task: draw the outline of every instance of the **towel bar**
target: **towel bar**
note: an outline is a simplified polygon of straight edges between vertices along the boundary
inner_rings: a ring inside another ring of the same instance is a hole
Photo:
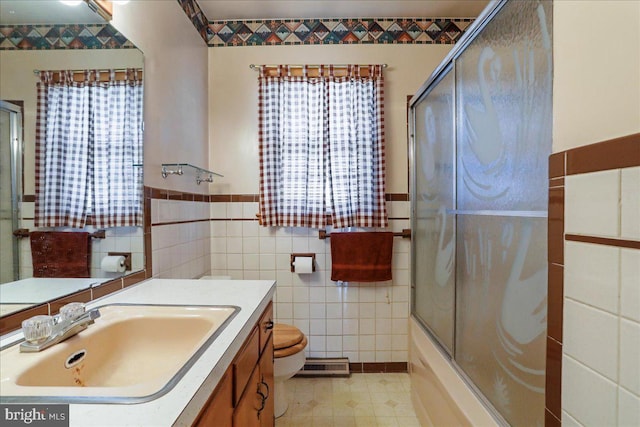
[[[19,238],[26,238],[30,236],[30,232],[29,229],[21,228],[22,229],[17,229],[13,231],[13,235]],[[100,230],[98,230],[90,234],[90,237],[95,238],[101,239],[105,239],[106,237],[106,233],[104,229]]]
[[[394,232],[394,237],[399,237],[411,239],[411,229],[404,229],[400,232]],[[319,232],[318,237],[320,240],[324,240],[328,238],[330,238],[330,233],[326,233],[328,232],[322,228]]]

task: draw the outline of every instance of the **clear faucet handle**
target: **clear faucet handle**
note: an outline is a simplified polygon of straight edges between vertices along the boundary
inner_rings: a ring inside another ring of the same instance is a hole
[[[84,314],[85,310],[85,304],[80,302],[73,302],[60,307],[60,317],[62,321],[71,321]]]
[[[23,333],[26,341],[33,343],[39,343],[49,337],[53,331],[54,321],[53,317],[48,315],[37,315],[23,321],[22,324]]]

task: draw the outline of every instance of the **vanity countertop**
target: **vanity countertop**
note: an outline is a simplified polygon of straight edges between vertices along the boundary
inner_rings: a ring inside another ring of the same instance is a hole
[[[84,427],[97,426],[136,426],[140,427],[153,426],[187,426],[191,425],[262,313],[273,296],[275,285],[275,281],[253,280],[195,280],[173,279],[151,279],[87,304],[87,308],[116,303],[154,304],[215,305],[234,305],[240,307],[240,311],[174,387],[166,394],[148,402],[136,404],[71,404],[69,411],[70,426]],[[0,342],[3,347],[22,338],[22,334],[18,332],[5,335]]]

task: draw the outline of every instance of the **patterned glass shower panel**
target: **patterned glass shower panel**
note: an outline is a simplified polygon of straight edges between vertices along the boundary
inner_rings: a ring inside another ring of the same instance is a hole
[[[450,70],[435,88],[415,105],[415,142],[416,174],[415,211],[415,279],[417,284],[414,295],[414,314],[422,320],[451,354],[453,352],[454,320],[455,217],[452,213],[455,198],[454,185],[455,168],[454,157],[454,73]]]
[[[507,3],[457,59],[456,72],[458,122],[458,174],[457,178],[458,210],[486,210],[545,211],[547,206],[546,188],[548,175],[547,156],[551,152],[552,112],[552,53],[551,34],[552,6],[550,1],[513,1]]]
[[[456,338],[455,361],[507,421],[514,426],[544,425],[544,404],[547,297],[547,265],[546,254],[547,218],[526,218],[493,216],[459,215],[458,220]]]

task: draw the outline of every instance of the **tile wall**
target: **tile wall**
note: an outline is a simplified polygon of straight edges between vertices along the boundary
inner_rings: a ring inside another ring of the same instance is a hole
[[[549,325],[547,369],[547,425],[640,425],[640,134],[553,154],[550,162],[549,297]]]
[[[410,285],[410,239],[394,238],[393,268],[391,282],[338,284],[331,281],[330,239],[320,240],[316,229],[260,227],[256,218],[258,208],[257,195],[243,195],[205,196],[151,189],[151,227],[153,278],[197,278],[203,275],[228,275],[235,279],[253,279],[276,280],[275,311],[276,321],[295,325],[307,335],[309,342],[306,352],[308,357],[348,357],[352,364],[361,364],[361,370],[406,371],[408,356],[408,328]],[[387,195],[391,231],[399,232],[409,227],[409,203],[406,195]],[[290,257],[292,253],[316,253],[316,271],[311,274],[298,274],[290,272]],[[368,367],[364,364],[376,364]]]
[[[151,238],[153,277],[158,278],[197,278],[208,273],[210,269],[211,258],[210,251],[210,242],[211,230],[209,218],[209,197],[161,190],[151,189]]]

